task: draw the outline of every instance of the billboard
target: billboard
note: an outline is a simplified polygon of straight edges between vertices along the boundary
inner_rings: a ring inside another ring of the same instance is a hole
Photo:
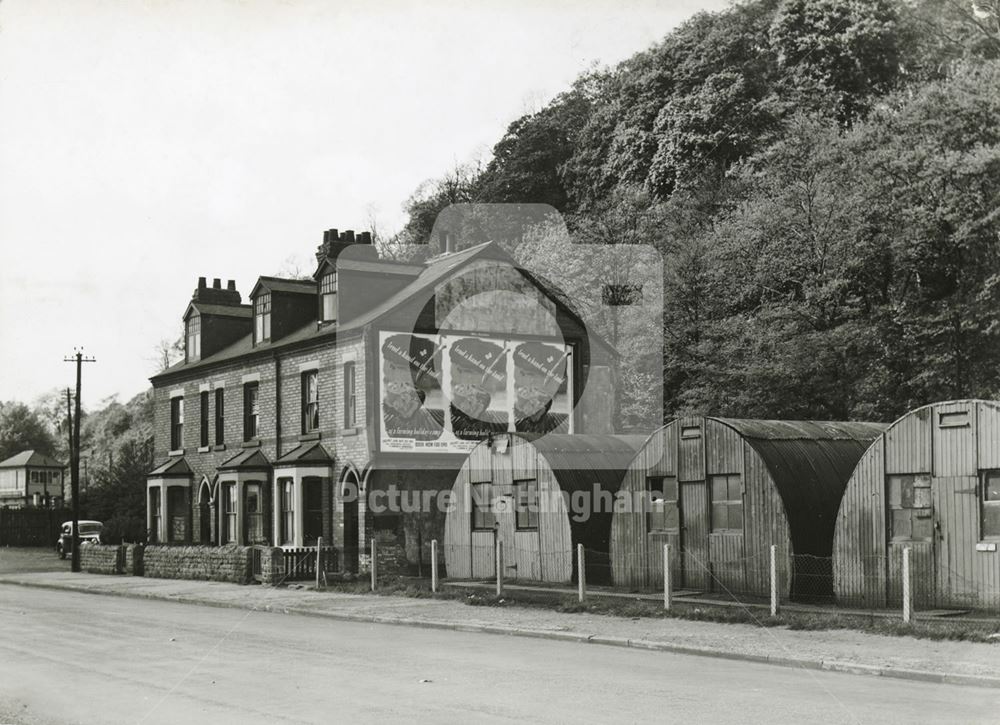
[[[396,333],[381,330],[379,340],[379,371],[380,449],[386,452],[466,453],[489,435],[509,432],[572,433],[573,372],[571,347],[562,341],[545,341],[453,334]]]

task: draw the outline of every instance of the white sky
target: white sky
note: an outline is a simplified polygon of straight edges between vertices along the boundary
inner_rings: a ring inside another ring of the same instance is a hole
[[[84,367],[84,404],[91,407],[115,393],[126,399],[147,387],[158,340],[180,336],[180,317],[200,276],[235,279],[245,298],[259,274],[276,274],[291,256],[308,261],[326,228],[363,230],[372,211],[389,231],[402,226],[402,204],[421,182],[472,158],[485,157],[511,120],[547,101],[593,63],[612,64],[645,48],[699,9],[719,9],[727,0],[529,2],[513,0],[356,3],[285,0],[114,0],[1,0],[0,5],[0,399],[30,401],[48,390],[73,383],[74,367],[61,361],[78,345],[99,361]]]

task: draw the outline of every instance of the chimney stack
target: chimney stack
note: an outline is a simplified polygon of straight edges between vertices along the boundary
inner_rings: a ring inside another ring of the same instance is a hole
[[[340,241],[346,244],[353,244],[355,241],[355,235],[353,230],[345,230],[341,236]]]
[[[228,280],[227,286],[227,290],[232,291],[236,291],[236,284],[235,280]]]
[[[207,288],[207,282],[206,277],[198,277],[198,291],[203,290]]]
[[[367,231],[359,232],[358,238],[358,242],[362,244],[372,244],[372,237],[371,232]]]
[[[214,278],[213,281],[213,289],[217,290],[221,290],[221,279],[219,278]]]

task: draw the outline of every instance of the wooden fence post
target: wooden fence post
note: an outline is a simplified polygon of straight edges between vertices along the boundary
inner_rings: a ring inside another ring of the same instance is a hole
[[[776,616],[778,609],[778,589],[777,574],[776,551],[776,545],[770,545],[770,613],[772,617]]]
[[[902,551],[902,616],[904,623],[910,623],[911,619],[911,588],[910,565],[910,547],[904,547]]]
[[[438,567],[437,544],[437,540],[432,538],[431,545],[431,588],[433,593],[437,593],[438,589]]]
[[[370,567],[371,579],[371,591],[376,591],[377,587],[377,570],[378,566],[377,559],[377,545],[374,536],[371,541],[371,563]]]
[[[577,544],[577,551],[578,585],[578,601],[583,602],[585,598],[586,590],[585,559],[585,553],[583,544]]]
[[[321,580],[322,562],[322,548],[323,540],[321,536],[317,538],[316,568],[315,586],[317,590],[319,589]]]
[[[670,544],[663,544],[663,567],[664,589],[664,610],[670,611],[672,604],[672,584],[670,560]]]
[[[503,542],[497,538],[496,545],[496,596],[500,598],[503,594]]]

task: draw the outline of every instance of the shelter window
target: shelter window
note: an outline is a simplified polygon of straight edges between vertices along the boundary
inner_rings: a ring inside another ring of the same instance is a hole
[[[679,529],[678,492],[677,481],[676,477],[655,476],[647,478],[647,487],[649,495],[650,506],[648,519],[650,531],[675,531]]]
[[[181,450],[183,446],[184,401],[184,397],[176,397],[171,399],[170,403],[171,417],[171,450]]]
[[[187,343],[186,350],[187,362],[194,362],[200,360],[200,350],[201,330],[200,315],[193,315],[188,319],[187,326]]]
[[[302,430],[303,435],[319,430],[318,383],[318,371],[312,370],[303,373],[301,379],[301,390]]]
[[[982,505],[982,537],[1000,537],[1000,471],[984,471],[982,490],[983,494]]]
[[[223,538],[224,543],[236,543],[237,501],[237,488],[235,483],[225,485],[223,492],[224,531]]]
[[[710,478],[712,510],[711,515],[712,531],[741,531],[743,527],[743,501],[740,475],[735,474],[713,476]]]
[[[697,439],[701,437],[701,428],[696,425],[692,426],[682,426],[680,436],[683,439]]]
[[[496,516],[492,504],[492,483],[478,483],[472,485],[472,529],[477,530],[494,530],[496,522]]]
[[[970,423],[969,411],[957,411],[943,412],[939,413],[939,428],[968,427]]]
[[[931,478],[929,474],[897,475],[888,477],[891,539],[895,540],[918,541],[930,541],[933,535],[933,523],[931,501]]]
[[[331,272],[322,276],[320,283],[321,317],[321,322],[334,322],[337,318],[337,276],[336,272]]]
[[[200,393],[200,447],[207,447],[209,444],[209,423],[210,419],[209,400],[209,393],[207,390]]]
[[[538,485],[536,480],[521,480],[514,482],[516,497],[515,522],[517,530],[537,530],[539,509],[538,494]]]
[[[256,345],[271,338],[271,297],[270,293],[263,293],[254,300],[254,304],[255,336],[254,341]]]

